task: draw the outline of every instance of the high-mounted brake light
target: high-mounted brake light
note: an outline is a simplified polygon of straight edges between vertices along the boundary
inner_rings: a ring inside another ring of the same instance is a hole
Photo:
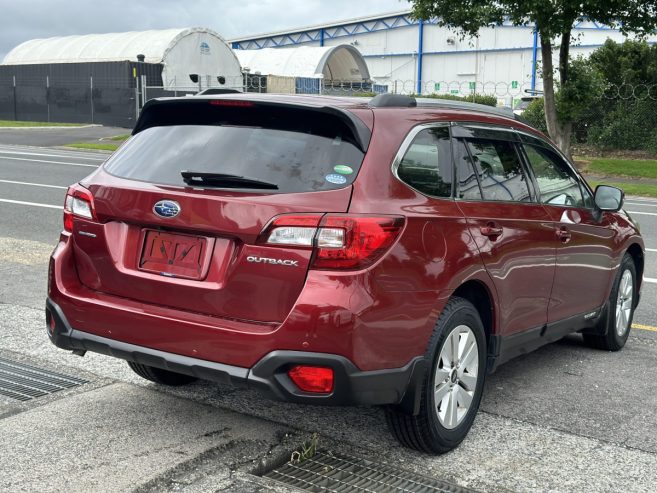
[[[96,220],[95,210],[93,202],[93,196],[87,189],[78,184],[69,187],[66,195],[64,209],[64,229],[69,232],[73,232],[73,220],[74,216],[82,217],[87,219]]]
[[[334,382],[334,373],[332,368],[298,365],[291,368],[288,372],[288,376],[300,390],[307,392],[318,393],[329,393],[333,390]]]
[[[378,217],[366,215],[311,214],[293,215],[284,214],[273,219],[259,237],[258,243],[273,246],[284,246],[316,249],[310,268],[329,270],[351,269],[352,270],[365,268],[373,264],[391,247],[404,225],[404,217],[388,216]]]
[[[234,107],[254,107],[255,105],[252,101],[230,100],[210,100],[210,104],[215,106]]]

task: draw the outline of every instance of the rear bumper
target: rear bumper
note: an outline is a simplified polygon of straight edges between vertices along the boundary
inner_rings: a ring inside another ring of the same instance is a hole
[[[46,325],[49,338],[57,347],[68,350],[94,352],[211,381],[258,389],[273,398],[290,402],[320,405],[371,405],[398,404],[412,412],[417,409],[419,394],[418,389],[422,382],[426,366],[424,358],[416,357],[403,367],[399,368],[369,371],[361,371],[345,357],[332,354],[297,351],[274,351],[265,355],[251,368],[238,367],[144,347],[103,337],[73,328],[58,305],[49,298],[46,302]],[[298,363],[330,367],[334,370],[334,390],[329,394],[314,394],[300,391],[287,376],[287,370]]]

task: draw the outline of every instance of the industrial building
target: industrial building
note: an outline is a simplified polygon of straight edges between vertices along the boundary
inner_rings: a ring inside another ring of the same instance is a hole
[[[542,88],[539,71],[541,58],[539,38],[531,26],[517,27],[508,22],[494,27],[482,29],[478,38],[462,39],[453,31],[437,25],[436,20],[418,21],[410,18],[410,10],[264,34],[246,36],[230,40],[232,48],[239,50],[249,50],[314,46],[324,47],[347,43],[359,50],[366,61],[372,80],[379,84],[386,84],[390,91],[400,92],[470,94],[474,92],[496,95],[501,98],[512,98]],[[574,26],[573,35],[577,40],[571,51],[572,55],[587,54],[603,44],[607,38],[621,42],[625,39],[619,31],[591,22],[581,22]]]

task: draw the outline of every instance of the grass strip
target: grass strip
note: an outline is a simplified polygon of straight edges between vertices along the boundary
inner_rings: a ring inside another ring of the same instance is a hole
[[[657,179],[657,160],[622,159],[608,158],[583,158],[582,161],[586,161],[587,173],[609,176],[649,178]]]
[[[102,150],[111,151],[115,151],[120,145],[120,143],[115,144],[111,143],[73,143],[69,144],[66,144],[66,147],[71,147],[81,149]]]
[[[0,120],[0,127],[60,127],[78,127],[86,124],[74,123],[65,123],[43,122],[19,121],[4,120]]]
[[[619,183],[611,181],[598,182],[586,180],[594,190],[596,186],[601,184],[614,186],[623,190],[626,195],[644,196],[647,197],[657,198],[657,186],[653,185],[637,183]]]

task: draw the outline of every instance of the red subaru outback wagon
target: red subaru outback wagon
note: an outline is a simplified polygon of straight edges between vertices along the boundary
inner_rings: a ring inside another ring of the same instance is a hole
[[[140,376],[164,385],[182,385],[198,378],[257,388],[277,398],[296,403],[336,405],[365,404],[384,406],[391,431],[403,444],[430,453],[443,453],[461,443],[476,417],[486,374],[503,362],[577,331],[594,347],[617,351],[625,345],[639,298],[645,249],[637,226],[622,208],[624,194],[616,188],[600,186],[593,192],[564,156],[541,134],[497,108],[387,94],[370,99],[235,94],[152,100],[146,104],[129,140],[104,165],[67,191],[63,231],[51,258],[46,314],[48,335],[56,346],[82,354],[92,351],[125,359]]]

